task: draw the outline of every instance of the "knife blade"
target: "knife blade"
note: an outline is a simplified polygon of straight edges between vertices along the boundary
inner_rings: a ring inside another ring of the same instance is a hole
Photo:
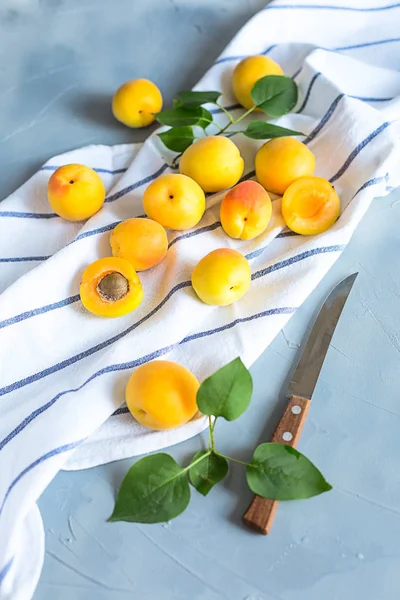
[[[285,444],[295,447],[300,436],[309,408],[314,390],[327,353],[331,340],[347,299],[358,273],[354,273],[343,280],[333,289],[323,304],[315,320],[309,336],[305,344],[288,386],[287,394],[289,401],[272,437],[272,442]],[[245,523],[263,534],[269,533],[275,514],[278,503],[277,501],[255,495],[249,507],[243,517]]]
[[[358,273],[354,273],[343,280],[333,289],[324,302],[317,316],[307,341],[306,342],[297,365],[294,371],[288,387],[287,395],[289,398],[293,396],[299,396],[311,400],[313,392],[317,382],[330,343],[348,296],[357,277]]]

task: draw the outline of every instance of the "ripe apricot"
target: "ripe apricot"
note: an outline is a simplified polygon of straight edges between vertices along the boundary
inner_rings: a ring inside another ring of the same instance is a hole
[[[126,404],[131,413],[140,424],[153,429],[160,430],[175,428],[189,421],[197,412],[196,397],[199,383],[195,376],[186,368],[174,362],[163,360],[156,360],[138,367],[131,376],[126,388]]]
[[[256,82],[263,77],[269,75],[284,75],[283,71],[279,64],[268,57],[260,55],[254,55],[246,58],[239,62],[235,68],[233,74],[232,83],[234,95],[240,104],[249,110],[254,104],[250,94],[253,87]]]
[[[292,182],[299,177],[313,175],[315,168],[315,157],[305,144],[296,139],[289,137],[281,137],[270,140],[266,143],[258,150],[255,160],[255,167],[257,179],[262,186],[269,191],[276,194],[282,195]]]
[[[122,258],[114,257],[106,257],[98,260],[89,265],[82,275],[80,287],[80,295],[82,303],[86,309],[98,316],[111,318],[125,315],[136,309],[140,304],[143,298],[143,289],[139,278],[134,268],[130,262]]]
[[[251,281],[251,273],[250,266],[246,258],[240,253],[235,250],[227,248],[220,248],[209,253],[198,262],[192,273],[192,285],[194,290],[200,299],[205,303],[210,305],[225,306],[229,305],[240,298],[249,288]]]
[[[272,205],[271,200],[267,192],[259,183],[249,180],[238,184],[226,193],[221,205],[220,213],[220,217],[223,229],[230,237],[246,240],[253,239],[262,233],[267,227],[270,221],[272,213]]]
[[[142,271],[153,267],[163,260],[167,252],[168,246],[168,239],[164,227],[157,222],[153,220],[145,218],[132,218],[119,223],[112,231],[110,237],[110,242],[113,256],[122,258],[130,261],[136,271]]]
[[[160,176],[148,186],[143,195],[143,203],[144,209],[147,215],[168,229],[183,230],[194,227],[201,219],[204,213],[206,205],[204,192],[198,184],[191,178],[181,174],[165,174]]]
[[[125,82],[116,92],[112,101],[112,110],[116,119],[128,127],[137,128],[148,126],[155,120],[154,113],[161,111],[163,102],[161,93],[157,86],[152,82],[146,79],[136,79]]]
[[[48,200],[53,210],[61,217],[67,220],[74,221],[81,221],[89,218],[99,211],[103,204],[105,199],[105,188],[102,179],[93,169],[81,164],[69,164],[60,167],[52,174],[48,182]]]
[[[296,233],[307,235],[319,234],[330,228],[338,218],[340,213],[340,199],[336,191],[329,181],[320,177],[312,176],[307,177],[301,177],[289,186],[285,192],[282,201],[282,216],[287,226]]]
[[[236,184],[242,175],[244,167],[244,162],[240,154],[238,147],[228,138],[221,136],[207,136],[198,140],[186,149],[183,154],[180,161],[180,173],[188,176],[195,180],[205,192],[217,192],[230,187]]]

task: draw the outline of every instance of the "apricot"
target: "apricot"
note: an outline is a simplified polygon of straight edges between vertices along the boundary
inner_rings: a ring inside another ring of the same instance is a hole
[[[148,186],[143,195],[143,204],[146,214],[166,228],[177,230],[184,230],[194,227],[201,219],[204,213],[206,205],[204,192],[198,184],[191,178],[181,174],[166,174],[160,176]]]
[[[146,79],[136,79],[125,82],[116,92],[112,101],[112,111],[116,119],[125,125],[132,128],[138,128],[147,126],[152,123],[155,119],[154,113],[161,111],[163,102],[161,93],[157,86],[152,82]]]
[[[48,181],[48,199],[51,207],[59,216],[67,220],[74,221],[81,221],[89,218],[99,211],[103,204],[105,199],[105,188],[102,179],[93,169],[81,164],[68,164],[56,169]]]
[[[136,271],[141,271],[152,268],[162,261],[166,254],[168,249],[168,239],[164,227],[154,220],[143,218],[132,218],[119,223],[112,231],[110,237],[110,242],[113,256],[122,258],[128,260],[133,266]]]
[[[82,303],[87,310],[98,316],[111,318],[123,316],[135,310],[140,304],[143,298],[143,289],[139,278],[132,264],[123,258],[115,257],[106,257],[98,260],[89,265],[83,273],[80,288],[80,295]]]
[[[235,68],[233,73],[232,84],[234,95],[239,103],[245,108],[250,109],[254,104],[251,95],[251,91],[255,83],[264,76],[271,75],[284,75],[283,71],[279,64],[266,56],[258,55],[254,55],[246,58],[239,62]]]
[[[220,248],[209,253],[198,262],[192,273],[192,285],[194,290],[200,299],[205,303],[210,305],[225,306],[230,305],[244,295],[251,283],[251,273],[250,266],[246,258],[240,253],[235,250],[227,248]]]
[[[262,233],[267,227],[270,221],[272,213],[272,205],[271,200],[267,192],[259,183],[249,180],[238,184],[228,191],[222,202],[220,212],[220,219],[224,230],[230,237],[245,240],[253,239]]]
[[[285,192],[282,201],[282,216],[287,226],[294,232],[305,235],[310,235],[322,233],[331,227],[340,215],[340,199],[336,191],[330,182],[323,178],[314,176],[300,178],[290,185]]]
[[[238,147],[228,138],[221,136],[207,136],[196,141],[184,151],[180,161],[180,173],[188,176],[195,180],[205,192],[217,192],[230,187],[236,184],[242,175],[244,167],[244,162],[240,154]]]
[[[273,139],[264,144],[257,152],[255,160],[255,167],[257,180],[267,190],[278,195],[282,195],[292,182],[300,177],[313,175],[315,168],[315,157],[305,144],[296,139],[289,137],[282,137]]]
[[[126,388],[126,404],[133,417],[141,424],[152,429],[161,430],[175,428],[189,421],[197,412],[196,396],[199,387],[199,383],[195,376],[186,368],[174,362],[163,360],[156,360],[138,367],[131,376]]]

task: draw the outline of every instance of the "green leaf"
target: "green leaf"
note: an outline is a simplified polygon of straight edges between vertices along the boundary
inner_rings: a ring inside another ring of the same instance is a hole
[[[256,448],[251,464],[247,468],[247,481],[250,488],[257,495],[275,500],[289,500],[309,498],[327,491],[333,488],[324,478],[320,471],[303,455],[292,447],[277,443],[265,443]]]
[[[201,107],[190,109],[186,107],[179,106],[172,109],[166,110],[155,114],[155,117],[159,123],[172,127],[176,127],[198,125],[204,118],[204,111]]]
[[[298,94],[297,84],[289,77],[278,75],[269,75],[258,80],[253,87],[251,91],[251,96],[256,106],[268,114],[275,117],[281,116],[288,113],[293,109],[297,102]]]
[[[248,124],[247,130],[243,131],[246,136],[253,139],[269,139],[287,136],[298,135],[305,135],[303,133],[272,124],[268,123],[264,121],[253,121]]]
[[[192,92],[181,92],[177,95],[176,99],[182,106],[186,106],[189,108],[196,108],[208,102],[215,104],[220,96],[222,92]]]
[[[176,152],[182,152],[193,143],[194,137],[192,127],[188,126],[178,127],[172,128],[158,135],[166,147]]]
[[[213,122],[213,117],[211,113],[207,110],[203,108],[199,109],[202,111],[202,115],[197,125],[204,129]]]
[[[191,484],[205,497],[213,487],[216,484],[224,478],[228,471],[228,463],[226,459],[212,452],[206,451],[200,451],[193,456],[192,463],[201,457],[208,455],[206,458],[189,469],[189,476]]]
[[[181,107],[182,105],[178,100],[174,98],[172,102],[173,104],[173,108]]]
[[[252,378],[250,373],[238,357],[220,369],[202,383],[197,393],[197,404],[200,411],[204,414],[209,415],[220,416],[229,421],[236,419],[246,410],[250,402],[252,391]]]
[[[174,518],[184,511],[190,500],[190,487],[185,472],[172,457],[164,453],[160,453],[145,457],[138,461],[130,468],[121,485],[112,514],[108,520],[109,522],[120,521],[147,523],[165,522]]]

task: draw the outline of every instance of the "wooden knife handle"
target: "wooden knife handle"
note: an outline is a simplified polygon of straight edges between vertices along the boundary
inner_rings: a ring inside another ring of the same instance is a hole
[[[296,396],[292,396],[281,419],[278,424],[272,438],[271,442],[282,443],[296,448],[310,405],[310,400]],[[265,498],[255,495],[249,507],[243,517],[245,523],[265,535],[269,533],[274,518],[278,503],[278,501]]]

